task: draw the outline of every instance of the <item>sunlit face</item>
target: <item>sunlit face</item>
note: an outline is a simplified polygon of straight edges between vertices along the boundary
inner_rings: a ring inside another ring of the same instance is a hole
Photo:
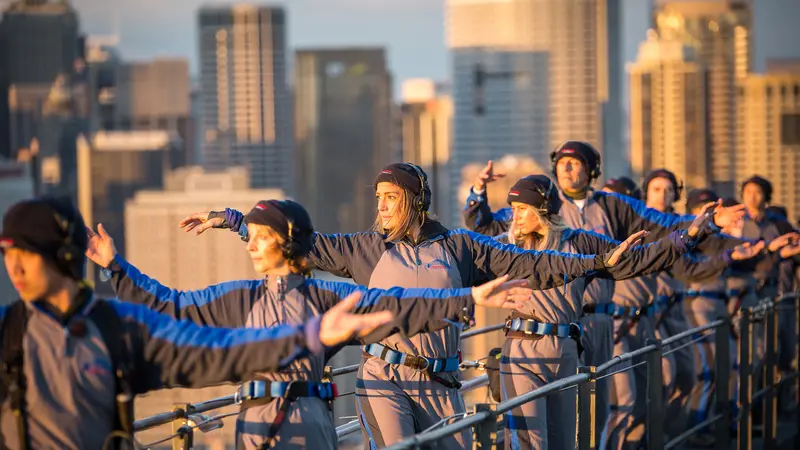
[[[587,170],[583,163],[579,159],[572,157],[566,156],[559,159],[556,165],[556,174],[559,186],[564,192],[571,193],[576,193],[584,191],[588,187],[589,179]]]
[[[650,181],[647,188],[647,206],[662,212],[667,211],[671,209],[675,200],[675,190],[671,181],[665,178],[658,177]]]
[[[749,183],[744,186],[742,193],[742,201],[748,210],[762,210],[765,208],[766,204],[764,193],[760,186],[754,183]]]
[[[513,226],[515,234],[522,236],[526,236],[534,233],[543,234],[544,225],[534,208],[530,205],[518,202],[512,202],[511,206],[513,214]]]
[[[378,215],[383,228],[388,231],[394,230],[401,221],[401,217],[402,203],[405,194],[403,189],[393,183],[387,182],[379,182],[376,188],[376,195]]]
[[[4,260],[8,276],[23,301],[32,301],[43,298],[50,293],[56,291],[58,285],[63,282],[63,277],[50,265],[46,263],[43,257],[39,254],[17,248],[9,248],[4,251]]]
[[[248,224],[248,234],[250,237],[246,247],[253,263],[254,269],[259,274],[266,275],[269,271],[283,267],[288,264],[283,255],[283,246],[284,242],[276,232],[269,227],[262,225],[252,224]]]

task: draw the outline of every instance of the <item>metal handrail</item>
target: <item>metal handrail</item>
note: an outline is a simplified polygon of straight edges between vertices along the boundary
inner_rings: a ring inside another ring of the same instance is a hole
[[[417,445],[449,435],[446,431],[458,432],[493,416],[497,416],[523,404],[554,392],[575,387],[590,380],[592,376],[582,373],[556,381],[497,405],[497,411],[490,413],[485,411],[475,414],[431,432],[419,434],[390,448],[409,448],[407,444],[412,444],[412,448]],[[236,404],[236,393],[222,397],[188,405],[184,408],[177,408],[172,411],[161,413],[135,421],[133,430],[141,431],[169,423],[188,416]],[[609,361],[597,367],[594,376],[626,361],[652,352],[660,347],[655,345],[648,345],[634,351],[616,356]],[[749,309],[754,319],[758,319],[772,309],[782,310],[789,309],[779,305],[783,300],[800,298],[800,293],[785,294],[778,299],[763,301]],[[661,341],[661,347],[667,346],[698,333],[718,328],[726,323],[723,319],[691,329]],[[464,382],[460,392],[467,392],[488,385],[488,375],[483,375]],[[361,429],[357,419],[337,427],[337,434],[340,439],[352,434]],[[502,329],[505,324],[501,323],[480,328],[466,332],[461,336],[464,339]],[[359,365],[355,364],[330,370],[333,377],[357,372]],[[757,393],[751,401],[755,401],[773,386],[763,389]],[[681,441],[693,431],[688,431],[673,441]],[[795,372],[787,375],[790,380],[799,375]],[[715,421],[721,418],[716,416],[709,421]],[[786,382],[788,378],[784,378],[778,384]]]

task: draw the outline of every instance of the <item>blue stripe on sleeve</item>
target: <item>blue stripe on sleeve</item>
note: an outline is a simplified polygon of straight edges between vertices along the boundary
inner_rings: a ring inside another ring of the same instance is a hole
[[[142,273],[128,262],[118,255],[114,259],[120,266],[122,270],[137,287],[156,297],[159,301],[176,303],[179,308],[194,306],[200,307],[210,303],[237,290],[244,290],[250,292],[255,292],[263,284],[264,280],[245,280],[231,281],[213,285],[201,290],[189,291],[183,291],[171,289]]]
[[[355,292],[361,292],[362,294],[357,307],[371,306],[379,303],[380,299],[387,296],[397,298],[400,300],[425,298],[428,299],[447,299],[455,297],[467,296],[471,295],[471,288],[432,289],[430,288],[411,288],[393,287],[388,289],[368,288],[354,284],[330,281],[308,280],[307,284],[321,290],[328,291],[339,297],[340,300]]]
[[[121,319],[132,320],[146,328],[150,338],[163,340],[173,345],[181,347],[192,347],[208,349],[227,349],[238,346],[285,338],[297,335],[300,328],[295,326],[282,325],[268,328],[241,328],[235,329],[198,326],[189,321],[176,321],[167,316],[151,310],[144,306],[112,300],[108,303],[113,307]]]
[[[656,224],[664,228],[671,228],[681,222],[694,220],[695,216],[689,215],[682,216],[674,213],[663,213],[651,208],[648,208],[645,203],[630,197],[616,193],[601,192],[596,192],[596,195],[613,197],[617,200],[627,204],[635,214],[648,221]]]
[[[582,234],[590,236],[607,243],[611,245],[617,246],[621,244],[621,241],[618,241],[608,236],[598,233],[594,231],[579,229],[573,229],[571,230],[575,235]]]
[[[513,216],[513,212],[512,212],[511,208],[506,207],[492,213],[494,220],[500,222],[507,222],[511,220]]]
[[[526,250],[512,244],[504,244],[492,238],[464,229],[457,229],[448,231],[448,236],[457,235],[465,235],[471,240],[479,244],[488,246],[500,251],[515,254],[532,254],[536,255],[541,254],[550,255],[568,258],[587,259],[594,259],[595,255],[591,255],[567,253],[554,250]]]
[[[0,307],[0,320],[3,320],[5,317],[7,313],[9,306],[10,305],[8,305]]]

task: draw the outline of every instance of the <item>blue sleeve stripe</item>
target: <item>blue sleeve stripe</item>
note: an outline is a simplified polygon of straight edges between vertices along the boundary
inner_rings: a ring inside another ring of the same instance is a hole
[[[9,306],[7,305],[5,306],[0,307],[0,320],[3,320],[5,317],[7,313]]]
[[[210,303],[237,290],[244,290],[248,292],[254,292],[263,284],[263,280],[244,280],[232,281],[210,286],[202,290],[188,291],[183,291],[170,289],[144,274],[122,258],[118,256],[115,260],[135,286],[156,297],[159,301],[176,303],[179,308],[194,306],[200,307]]]
[[[492,238],[464,229],[457,229],[448,231],[448,236],[457,235],[465,235],[468,239],[481,245],[491,247],[498,251],[517,255],[528,254],[539,255],[539,254],[555,256],[566,258],[589,259],[594,259],[595,255],[567,253],[554,250],[526,250],[512,244],[504,244]]]
[[[613,197],[617,200],[627,204],[632,209],[635,214],[648,221],[656,224],[664,228],[671,228],[680,223],[686,221],[692,221],[695,217],[691,215],[682,216],[674,213],[663,213],[651,208],[648,208],[644,202],[617,193],[597,192],[597,195]]]
[[[594,231],[578,229],[571,230],[576,234],[582,234],[587,235],[607,243],[611,245],[620,245],[622,241],[618,241],[608,236],[598,233]]]
[[[455,297],[467,296],[471,295],[471,288],[447,289],[415,288],[411,288],[393,287],[388,289],[368,288],[358,285],[347,283],[328,281],[310,280],[309,285],[314,285],[317,289],[330,292],[341,300],[354,292],[361,292],[362,296],[358,303],[358,307],[372,306],[378,303],[382,297],[394,297],[400,300],[413,299],[447,299]]]
[[[227,349],[238,346],[285,338],[297,335],[299,327],[284,325],[267,328],[242,328],[236,329],[198,326],[189,321],[176,321],[165,315],[154,311],[142,305],[132,304],[114,300],[109,302],[122,320],[132,320],[146,329],[151,339],[159,339],[179,347],[191,347],[209,349]]]
[[[493,213],[493,217],[495,221],[502,222],[507,222],[511,220],[513,216],[513,213],[511,209],[506,207],[499,210]]]

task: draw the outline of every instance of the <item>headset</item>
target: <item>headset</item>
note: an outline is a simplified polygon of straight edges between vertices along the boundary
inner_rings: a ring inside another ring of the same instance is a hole
[[[294,223],[293,219],[288,211],[287,211],[279,206],[284,202],[276,200],[267,201],[282,214],[286,220],[288,229],[287,236],[282,249],[284,259],[288,260],[292,260],[294,256],[294,234],[293,236]]]
[[[420,194],[416,196],[412,199],[412,203],[416,209],[420,212],[424,212],[425,208],[426,201],[425,194],[425,188],[426,184],[424,175],[420,168],[414,164],[410,163],[404,163],[404,165],[408,166],[414,170],[418,176],[420,180]]]
[[[598,178],[602,173],[600,168],[601,164],[601,156],[598,150],[593,146],[587,142],[581,141],[565,141],[557,147],[555,151],[551,152],[550,156],[551,164],[551,169],[553,176],[557,176],[556,165],[556,160],[560,151],[566,148],[565,145],[570,142],[577,143],[583,145],[591,150],[593,155],[595,158],[595,163],[593,167],[586,167],[590,182],[593,180]],[[586,161],[586,165],[589,165],[590,161]],[[576,150],[575,153],[579,153]]]
[[[551,202],[552,195],[555,188],[555,185],[553,181],[550,177],[545,177],[548,181],[548,185],[545,191],[538,184],[534,184],[535,189],[542,197],[544,202],[541,206],[536,208],[539,212],[545,214],[545,215],[550,213],[549,209]],[[523,178],[524,179],[531,179],[535,176],[530,175]],[[552,213],[556,213],[559,211],[555,211]]]
[[[80,274],[74,274],[70,265],[74,259],[83,253],[79,247],[72,242],[72,237],[75,231],[76,221],[68,218],[54,211],[54,219],[59,226],[64,236],[63,240],[56,253],[57,263],[60,265],[61,269],[79,277]]]

